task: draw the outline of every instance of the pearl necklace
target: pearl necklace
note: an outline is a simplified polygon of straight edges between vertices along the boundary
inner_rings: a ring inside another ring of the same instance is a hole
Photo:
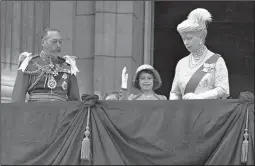
[[[201,48],[196,51],[197,52],[191,53],[191,54],[189,58],[189,67],[191,68],[195,68],[201,65],[205,58],[207,54],[208,50],[206,47],[207,46],[202,46]]]
[[[149,98],[153,96],[151,95],[147,95],[149,96],[143,95],[147,98]]]

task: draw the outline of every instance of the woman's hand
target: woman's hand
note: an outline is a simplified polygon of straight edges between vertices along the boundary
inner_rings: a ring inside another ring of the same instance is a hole
[[[127,89],[128,75],[126,72],[126,67],[124,67],[122,71],[122,81],[121,88],[126,89]]]
[[[183,100],[196,99],[202,99],[199,95],[192,93],[189,93],[185,94],[182,98]]]

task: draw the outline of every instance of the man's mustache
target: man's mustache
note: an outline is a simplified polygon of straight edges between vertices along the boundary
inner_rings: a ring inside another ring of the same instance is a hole
[[[61,52],[61,48],[57,48],[53,51],[60,52]]]

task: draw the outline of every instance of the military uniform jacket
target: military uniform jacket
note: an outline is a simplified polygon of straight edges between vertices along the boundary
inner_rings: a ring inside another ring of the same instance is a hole
[[[56,98],[60,98],[64,100],[80,100],[80,98],[77,80],[75,73],[71,72],[72,66],[66,62],[68,61],[62,57],[58,57],[52,60],[52,58],[48,56],[48,57],[45,56],[43,57],[39,55],[30,55],[25,58],[25,60],[21,60],[18,67],[19,67],[13,91],[12,98],[12,102],[25,102],[27,92],[31,97],[29,101],[38,100],[41,98],[52,101]]]

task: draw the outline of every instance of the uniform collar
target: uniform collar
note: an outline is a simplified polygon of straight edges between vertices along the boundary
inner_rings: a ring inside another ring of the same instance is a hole
[[[42,51],[41,50],[40,56],[44,62],[45,61],[47,63],[53,63],[53,64],[57,63],[57,62],[59,58],[59,56],[56,56],[56,57],[52,55],[47,54]]]

